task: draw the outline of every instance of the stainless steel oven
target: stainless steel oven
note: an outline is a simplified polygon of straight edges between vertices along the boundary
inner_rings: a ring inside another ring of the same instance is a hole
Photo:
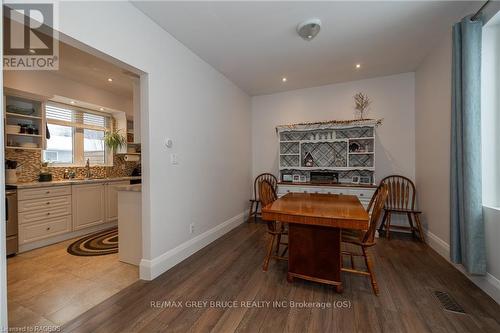
[[[7,255],[11,255],[18,252],[18,226],[17,203],[17,190],[6,190],[5,197],[6,195],[6,205],[5,209],[6,215],[6,245]]]

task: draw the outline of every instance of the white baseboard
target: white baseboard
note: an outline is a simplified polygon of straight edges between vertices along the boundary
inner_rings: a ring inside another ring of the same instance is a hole
[[[55,236],[21,245],[19,245],[19,249],[18,253],[29,251],[34,249],[46,246],[60,242],[73,238],[79,237],[88,234],[111,228],[112,227],[117,226],[117,221],[109,222],[104,224],[98,225],[83,229],[67,233],[65,233]]]
[[[152,280],[195,253],[230,231],[245,221],[246,213],[240,213],[211,229],[189,240],[151,260],[142,259],[140,263],[140,279],[147,280]]]
[[[495,277],[489,273],[484,276],[477,276],[468,274],[465,269],[462,265],[452,263],[450,259],[450,248],[449,244],[444,241],[440,238],[431,232],[428,231],[426,232],[428,245],[449,262],[458,270],[462,273],[481,289],[487,294],[491,297],[500,305],[500,280]]]

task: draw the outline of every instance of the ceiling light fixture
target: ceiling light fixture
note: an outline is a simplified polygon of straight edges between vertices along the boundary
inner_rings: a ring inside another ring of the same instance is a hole
[[[296,29],[299,36],[305,40],[309,41],[315,38],[320,31],[321,27],[321,22],[318,18],[314,18],[305,21],[299,24],[298,25]]]
[[[29,49],[29,53],[34,54],[36,54],[36,51],[33,49]]]
[[[283,77],[282,80],[282,82],[287,82],[287,78],[285,77]]]
[[[99,111],[100,109],[100,111],[104,111],[104,108],[100,107]]]
[[[112,78],[108,78],[107,80],[108,82],[112,82],[114,80]]]
[[[70,101],[71,104],[75,104],[76,102],[73,100]]]
[[[361,67],[361,63],[360,65],[359,63],[355,65],[356,70],[357,69],[360,69]]]

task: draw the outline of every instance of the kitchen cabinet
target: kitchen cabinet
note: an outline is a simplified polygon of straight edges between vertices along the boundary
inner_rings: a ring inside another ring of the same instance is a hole
[[[102,183],[96,184],[73,185],[72,188],[73,214],[73,230],[77,230],[100,224],[105,223],[105,185]]]
[[[118,216],[118,193],[116,189],[119,186],[124,186],[129,185],[130,181],[120,181],[116,182],[112,182],[105,184],[106,211],[106,222],[111,222],[117,220]]]
[[[66,233],[71,232],[72,211],[71,188],[68,186],[56,186],[52,187],[43,187],[31,189],[22,189],[18,191],[18,210],[19,232],[19,245],[21,245]]]
[[[348,195],[352,195],[357,196],[360,201],[365,208],[367,207],[376,189],[374,186],[361,187],[337,186],[333,184],[330,186],[315,186],[296,184],[278,184],[278,189],[277,193],[278,197],[280,197],[288,193],[292,193],[296,192],[303,193],[320,193],[331,194]]]

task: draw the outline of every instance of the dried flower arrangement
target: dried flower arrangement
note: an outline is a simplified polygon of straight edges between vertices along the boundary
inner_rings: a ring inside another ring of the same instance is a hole
[[[354,95],[355,105],[355,109],[359,111],[360,113],[360,119],[363,119],[363,114],[371,103],[371,101],[368,97],[368,96],[360,92]]]

